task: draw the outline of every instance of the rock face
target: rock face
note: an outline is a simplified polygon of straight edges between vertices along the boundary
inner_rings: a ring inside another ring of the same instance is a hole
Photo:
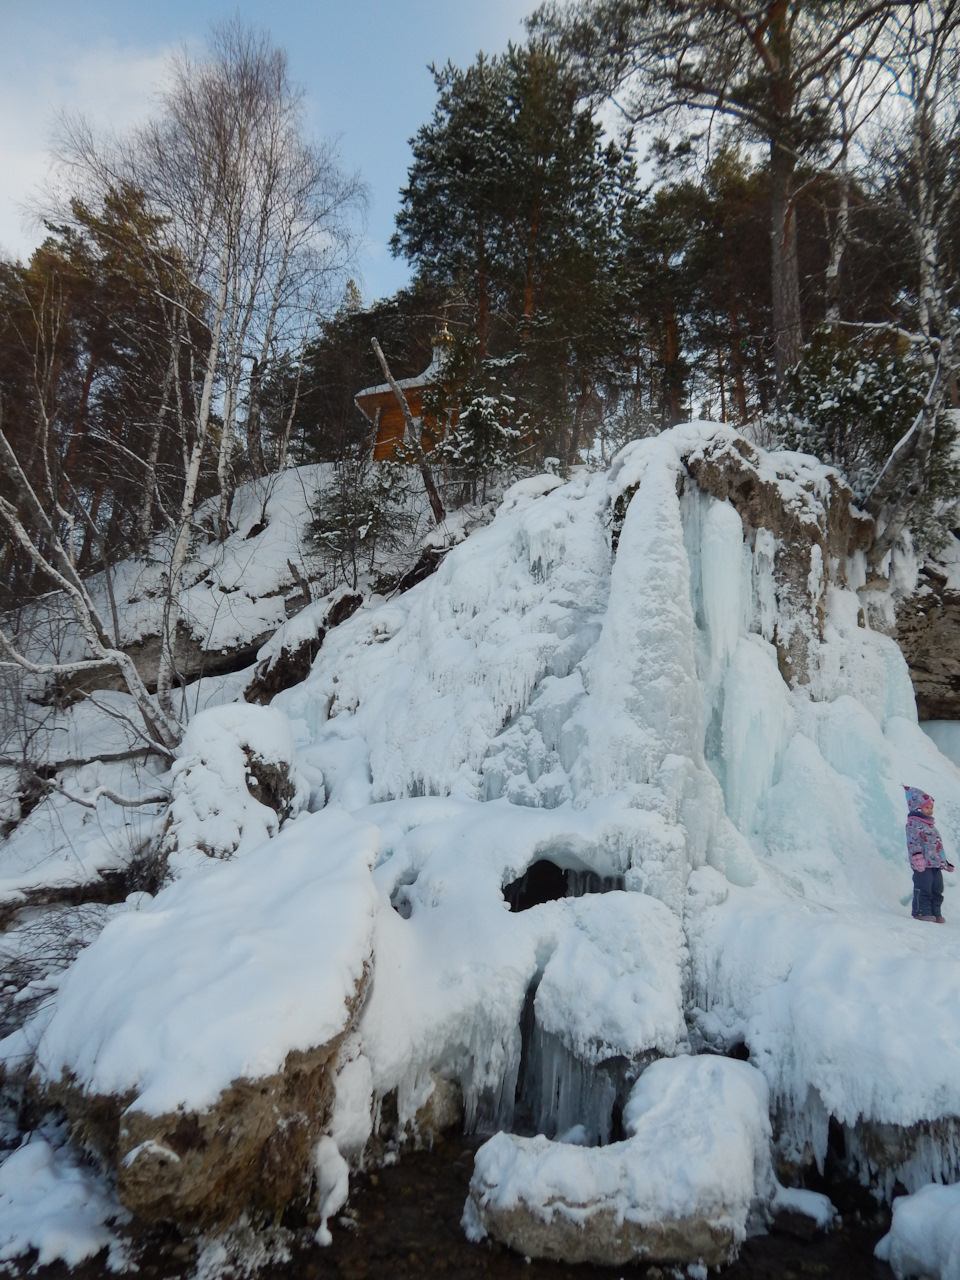
[[[869,1185],[889,1202],[895,1194],[895,1187],[902,1186],[911,1194],[932,1180],[949,1184],[955,1182],[960,1161],[960,1118],[947,1116],[932,1120],[921,1121],[911,1126],[894,1125],[859,1119],[856,1123],[843,1125],[844,1143],[849,1164],[855,1169],[862,1184]]]
[[[200,645],[182,622],[177,628],[173,648],[174,665],[179,679],[189,682],[201,676],[210,677],[241,671],[256,660],[258,652],[274,633],[274,628],[262,631],[246,641],[225,650],[207,649]],[[92,673],[82,672],[63,681],[57,691],[59,700],[68,702],[100,690],[124,691],[126,686],[120,675],[113,668],[107,667]],[[124,647],[132,659],[139,675],[151,692],[155,692],[158,667],[161,654],[161,640],[159,636],[149,636]]]
[[[462,1125],[464,1114],[464,1103],[462,1090],[456,1082],[431,1073],[434,1088],[426,1101],[416,1114],[413,1129],[417,1142],[431,1146],[443,1133]]]
[[[810,645],[823,637],[825,587],[829,581],[845,586],[848,558],[870,546],[875,530],[873,519],[853,506],[853,493],[836,472],[820,467],[808,468],[801,455],[790,455],[790,465],[774,466],[776,455],[761,456],[747,441],[736,435],[720,434],[684,459],[687,470],[702,491],[732,504],[743,522],[745,541],[754,546],[759,530],[772,535],[778,616],[774,637],[781,674],[788,683],[805,683],[809,678]]]
[[[590,1210],[584,1205],[563,1206],[565,1210],[584,1213],[582,1222],[562,1211],[549,1220],[541,1219],[522,1203],[511,1209],[488,1207],[481,1212],[482,1224],[489,1234],[522,1255],[569,1263],[589,1263],[602,1266],[619,1266],[640,1259],[650,1263],[680,1264],[701,1262],[707,1266],[722,1266],[736,1255],[734,1232],[729,1228],[718,1227],[700,1216],[678,1221],[645,1225],[620,1219],[613,1209]]]
[[[328,631],[345,621],[361,606],[362,598],[357,592],[342,591],[326,602],[317,602],[322,605],[323,613],[294,640],[283,641],[266,657],[258,663],[254,676],[243,692],[247,702],[266,704],[278,693],[298,683],[306,678]],[[304,620],[311,616],[305,613]]]
[[[128,1107],[125,1099],[92,1096],[68,1085],[53,1086],[48,1095],[63,1106],[78,1132],[99,1151],[107,1167],[115,1174],[119,1198],[138,1218],[149,1223],[171,1221],[186,1229],[224,1227],[245,1212],[277,1216],[286,1206],[307,1203],[314,1173],[313,1154],[317,1141],[329,1123],[339,1047],[354,1028],[368,988],[371,970],[367,968],[349,1004],[347,1027],[330,1042],[310,1050],[290,1052],[281,1071],[269,1077],[234,1081],[211,1108],[202,1112],[183,1110],[157,1117]]]
[[[918,592],[898,602],[895,635],[908,664],[916,695],[919,720],[960,720],[960,593],[949,590],[947,576],[928,563],[921,571]]]

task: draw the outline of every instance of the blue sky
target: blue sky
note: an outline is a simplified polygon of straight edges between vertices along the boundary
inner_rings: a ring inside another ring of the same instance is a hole
[[[409,278],[405,263],[392,259],[387,245],[410,158],[408,140],[432,113],[436,93],[427,67],[430,62],[468,64],[480,49],[492,54],[525,37],[521,19],[535,7],[536,0],[283,0],[270,4],[205,0],[0,0],[0,251],[25,258],[41,237],[21,208],[39,188],[49,167],[48,145],[58,111],[83,111],[94,124],[122,128],[147,115],[168,55],[183,46],[199,57],[210,25],[238,14],[264,30],[288,53],[293,80],[306,91],[308,127],[317,136],[338,138],[343,168],[360,173],[371,191],[366,236],[357,264],[365,301],[394,292]]]

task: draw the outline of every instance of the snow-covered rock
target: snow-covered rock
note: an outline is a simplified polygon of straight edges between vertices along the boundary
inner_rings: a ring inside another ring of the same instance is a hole
[[[944,1186],[928,1184],[912,1195],[894,1199],[891,1229],[877,1244],[875,1253],[878,1258],[889,1263],[897,1280],[921,1277],[925,1280],[960,1280],[960,1185]]]
[[[279,692],[298,683],[306,677],[328,631],[350,617],[362,603],[362,595],[341,587],[330,594],[308,604],[288,622],[281,626],[257,653],[257,661],[253,676],[242,692],[245,700],[252,703],[266,703]]]
[[[228,858],[251,850],[277,834],[283,822],[297,815],[306,806],[311,790],[294,765],[294,747],[288,719],[278,710],[239,703],[202,710],[191,720],[177,751],[177,758],[171,771],[171,797],[162,849],[177,874],[199,857]]]
[[[770,1125],[766,1084],[760,1073],[747,1064],[717,1057],[663,1059],[647,1068],[634,1088],[624,1114],[625,1141],[601,1149],[499,1133],[478,1151],[464,1218],[465,1229],[472,1240],[490,1234],[523,1255],[613,1266],[634,1261],[720,1265],[732,1259],[746,1234],[748,1216],[772,1205],[777,1188],[770,1160]]]
[[[308,1192],[314,1174],[313,1149],[331,1114],[338,1047],[355,1025],[369,985],[373,926],[377,898],[369,872],[377,850],[377,831],[339,812],[306,816],[256,851],[188,873],[139,908],[116,917],[68,971],[35,1049],[35,1075],[115,1169],[119,1198],[140,1217],[153,1221],[171,1218],[186,1224],[229,1222],[250,1206],[275,1212]]]

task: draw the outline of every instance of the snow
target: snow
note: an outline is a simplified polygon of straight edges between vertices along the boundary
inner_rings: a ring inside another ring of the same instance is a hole
[[[111,921],[92,945],[82,952],[60,986],[54,1011],[36,1047],[36,1070],[53,1081],[69,1071],[78,1087],[92,1093],[129,1097],[131,1107],[158,1116],[181,1108],[203,1111],[237,1078],[255,1079],[278,1072],[290,1050],[324,1045],[345,1028],[348,1009],[369,959],[376,898],[368,872],[377,852],[376,830],[334,811],[301,817],[273,840],[234,861],[212,863],[181,878],[140,907]]]
[[[46,1266],[60,1259],[71,1268],[108,1249],[106,1262],[110,1270],[124,1270],[124,1250],[108,1223],[127,1222],[131,1218],[101,1178],[79,1164],[68,1148],[37,1133],[32,1135],[0,1163],[0,1264],[37,1250],[36,1266]]]
[[[828,1114],[851,1126],[861,1119],[908,1125],[936,1116],[960,1114],[960,1082],[945,1030],[956,1019],[954,993],[960,977],[960,956],[947,937],[931,939],[905,913],[900,917],[890,908],[847,920],[836,912],[799,910],[769,887],[743,890],[731,885],[720,903],[703,891],[692,898],[687,922],[697,1004],[703,1015],[702,1031],[710,1041],[745,1041],[780,1107],[797,1119],[796,1139],[809,1138],[819,1163],[826,1151]],[[937,1052],[931,1050],[930,1027],[937,1028]],[[812,1115],[808,1095],[812,1090],[817,1097]],[[703,879],[715,874],[707,868],[695,874]],[[935,963],[937,981],[927,980]]]
[[[286,621],[285,597],[300,593],[291,563],[307,579],[321,576],[318,550],[311,544],[308,531],[311,514],[331,480],[332,467],[316,465],[293,468],[239,487],[231,514],[234,529],[222,542],[215,529],[218,498],[210,499],[196,510],[195,525],[204,532],[195,542],[184,570],[180,618],[194,641],[203,649],[212,652],[252,643]],[[164,576],[173,544],[169,537],[159,536],[145,559],[121,561],[110,569],[120,625],[119,643],[127,646],[159,636],[164,623]],[[24,611],[18,626],[29,635],[35,661],[70,660],[79,656],[83,641],[77,625],[69,620],[58,597],[52,593]],[[105,577],[100,573],[87,580],[91,595],[103,619],[113,618]]]
[[[694,651],[689,565],[683,544],[680,510],[676,494],[677,459],[664,448],[652,457],[627,512],[610,578],[610,598],[603,626],[585,675],[591,697],[583,715],[588,748],[574,777],[578,794],[597,796],[653,781],[666,755],[680,755],[699,763],[702,756],[699,694]]]
[[[810,1219],[821,1230],[828,1230],[832,1228],[838,1217],[836,1209],[826,1195],[801,1188],[784,1187],[778,1184],[772,1205],[774,1214],[784,1211],[801,1215]]]
[[[618,1054],[633,1059],[652,1047],[674,1055],[686,1042],[680,981],[684,950],[683,938],[675,917],[657,901],[640,894],[612,893],[568,900],[573,927],[565,930],[545,967],[534,999],[537,1024],[582,1060],[595,1065]]]
[[[374,875],[386,908],[377,916],[376,981],[359,1025],[365,1057],[369,1060],[373,1090],[379,1097],[399,1085],[400,1123],[413,1121],[430,1067],[462,1081],[469,1121],[482,1128],[511,1121],[520,1058],[520,1017],[528,991],[539,981],[534,1008],[538,1026],[575,1051],[591,1046],[592,1063],[613,1055],[677,1051],[686,1041],[680,983],[683,943],[678,921],[660,903],[644,895],[617,893],[547,902],[519,914],[506,911],[501,889],[547,851],[570,867],[611,875],[619,870],[605,841],[609,811],[603,806],[576,814],[515,808],[506,802],[481,803],[426,798],[370,807],[359,815],[381,825],[382,860]],[[579,979],[571,991],[565,981],[575,969]],[[569,1025],[581,1028],[573,1039],[566,1033]]]
[[[789,689],[763,631],[776,600],[769,583],[778,548],[758,536],[752,551],[732,508],[711,498],[677,499],[678,456],[698,430],[691,427],[627,448],[607,477],[584,478],[533,499],[524,494],[489,527],[449,554],[439,574],[403,598],[351,620],[324,649],[307,683],[279,697],[306,749],[340,762],[333,798],[365,795],[383,802],[364,814],[384,824],[411,793],[486,801],[469,831],[453,822],[444,838],[471,884],[448,932],[439,902],[420,918],[428,878],[453,893],[450,852],[410,853],[411,837],[386,842],[380,871],[413,905],[408,921],[385,919],[376,947],[394,973],[409,974],[402,950],[445,940],[421,983],[378,984],[364,1026],[375,1095],[405,1077],[412,1097],[428,1063],[456,1066],[458,1052],[469,1058],[468,1115],[509,1119],[519,1008],[544,965],[542,939],[526,939],[498,914],[496,891],[534,859],[519,856],[529,822],[541,828],[541,846],[559,865],[572,847],[602,873],[624,874],[627,889],[657,898],[685,923],[695,981],[688,1007],[705,1043],[745,1042],[767,1077],[791,1149],[809,1138],[822,1155],[827,1115],[908,1125],[960,1103],[948,1083],[954,1056],[934,1080],[916,1072],[927,1042],[915,986],[925,965],[953,967],[960,953],[948,938],[918,934],[901,900],[911,887],[903,850],[902,779],[912,777],[939,796],[938,819],[949,846],[960,830],[957,773],[919,734],[906,666],[893,642],[860,626],[854,593],[831,586],[824,601],[826,624],[810,687]],[[793,479],[778,461],[787,500],[811,523],[827,483],[807,458]],[[611,571],[593,530],[615,495],[636,485]],[[586,1003],[564,1011],[573,1062],[588,1060],[596,1034]],[[556,589],[576,571],[602,578],[573,602]],[[561,607],[567,650],[541,625],[546,605]],[[378,1025],[379,998],[388,989],[397,1020]],[[489,848],[505,848],[498,876],[488,878]],[[551,647],[518,676],[524,655],[545,642]],[[543,975],[536,999],[542,1009],[553,986]],[[954,1025],[947,1002],[936,999],[937,1016]],[[613,913],[616,895],[604,895],[598,913]],[[553,954],[585,944],[573,934]],[[505,799],[510,825],[494,823]],[[881,1011],[867,1026],[857,1008]]]
[[[328,1219],[340,1211],[347,1201],[349,1190],[349,1168],[346,1161],[341,1155],[336,1143],[331,1137],[324,1136],[319,1139],[315,1152],[318,1204],[317,1210],[321,1219],[315,1238],[318,1244],[328,1247],[332,1242],[332,1236],[327,1225]]]
[[[717,1229],[730,1231],[737,1244],[745,1238],[748,1216],[754,1204],[770,1204],[776,1188],[770,1157],[770,1127],[767,1091],[762,1075],[748,1064],[709,1056],[664,1059],[649,1066],[634,1087],[624,1113],[625,1141],[601,1149],[499,1133],[477,1151],[470,1194],[477,1207],[509,1211],[522,1203],[533,1216],[548,1222],[559,1216],[581,1225],[596,1213],[611,1212],[617,1224],[626,1221],[647,1225],[701,1218]],[[469,1211],[464,1220],[473,1239],[485,1233]]]
[[[195,854],[224,858],[249,851],[278,833],[280,822],[276,810],[250,794],[258,769],[267,766],[287,779],[291,788],[289,816],[296,816],[306,805],[310,787],[293,766],[293,741],[288,719],[276,709],[237,703],[200,711],[190,722],[177,751],[177,758],[170,773],[171,795],[165,845],[171,852],[175,870],[180,870]]]
[[[527,1126],[537,1137],[498,1136],[488,1148],[484,1194],[541,1198],[575,1176],[626,1213],[642,1202],[643,1167],[623,1155],[649,1141],[655,1212],[680,1212],[692,1187],[741,1231],[757,1187],[774,1204],[765,1158],[824,1159],[830,1116],[843,1125],[855,1170],[887,1187],[960,1176],[955,1147],[930,1135],[877,1170],[864,1135],[869,1126],[930,1126],[960,1114],[960,935],[948,876],[945,928],[922,927],[910,919],[903,783],[931,792],[948,855],[960,852],[960,784],[953,727],[919,727],[908,670],[894,641],[870,629],[857,595],[815,549],[800,573],[809,608],[780,589],[781,545],[770,530],[747,530],[732,505],[700,492],[684,472],[684,455],[735,439],[730,429],[695,422],[626,447],[608,472],[528,479],[509,490],[494,520],[451,549],[434,575],[392,600],[372,599],[326,637],[308,678],[261,708],[226,703],[246,678],[188,689],[194,715],[169,775],[171,806],[138,815],[137,839],[165,819],[176,882],[112,920],[67,971],[47,1009],[3,1050],[33,1050],[40,1081],[71,1071],[85,1090],[123,1095],[148,1112],[210,1105],[234,1078],[276,1072],[289,1050],[323,1043],[346,1029],[345,1005],[367,965],[374,972],[367,1000],[341,1050],[333,1120],[319,1157],[323,1217],[336,1212],[345,1158],[355,1165],[394,1092],[401,1129],[412,1129],[439,1076],[462,1087],[467,1127],[483,1132]],[[70,883],[122,862],[129,821],[104,802],[91,814],[54,795],[22,822],[0,852],[0,889],[12,900],[39,883]],[[301,475],[280,480],[263,509],[262,494],[243,497],[239,533],[208,550],[251,630],[264,619],[257,590],[276,597],[304,510]],[[807,529],[823,531],[832,475],[808,456],[757,453],[757,471]],[[541,860],[555,864],[572,889],[607,888],[508,911],[503,891]],[[76,792],[155,785],[132,760],[62,771]],[[287,821],[250,793],[253,754],[292,778]],[[810,681],[785,683],[776,645],[798,625],[809,628]],[[260,652],[314,633],[327,602],[316,602]],[[62,732],[105,744],[107,723],[91,710]],[[693,1139],[697,1107],[703,1111],[703,1155],[672,1165],[670,1149]],[[715,1198],[724,1146],[730,1149],[730,1201]],[[618,498],[627,503],[615,554],[609,537]],[[710,1055],[744,1045],[750,1066]],[[678,1135],[655,1145],[669,1113]],[[624,1139],[616,1121],[632,1085]],[[828,1221],[827,1207],[807,1199],[805,1211]]]
[[[163,819],[162,804],[126,809],[101,799],[92,810],[76,804],[67,796],[92,797],[105,785],[121,796],[134,797],[162,792],[156,763],[133,759],[121,761],[94,761],[86,765],[64,767],[56,776],[67,794],[55,792],[31,811],[0,846],[0,901],[12,904],[23,901],[31,891],[77,886],[96,882],[101,874],[127,866],[158,835]]]
[[[479,795],[485,751],[508,720],[523,708],[544,675],[566,675],[577,660],[576,636],[583,635],[586,644],[605,596],[609,554],[600,520],[605,493],[601,477],[582,479],[542,497],[518,497],[514,506],[450,552],[436,573],[417,588],[372,611],[360,612],[329,636],[308,680],[274,700],[295,722],[302,721],[306,737],[326,741],[361,737],[369,756],[374,801],[412,794]]]
[[[909,1277],[923,1277],[927,1280],[960,1280],[960,1185],[947,1186],[927,1185],[912,1195],[894,1199],[891,1229],[876,1245],[875,1256],[889,1263],[897,1280],[905,1280]]]

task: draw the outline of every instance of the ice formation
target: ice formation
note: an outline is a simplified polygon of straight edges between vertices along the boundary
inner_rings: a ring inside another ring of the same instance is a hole
[[[960,851],[960,772],[919,727],[908,673],[895,642],[868,627],[855,590],[863,581],[862,553],[843,558],[825,532],[837,479],[808,457],[751,453],[730,429],[696,422],[627,447],[608,472],[514,486],[492,522],[452,549],[434,575],[395,599],[372,601],[328,634],[308,679],[276,697],[261,730],[250,707],[195,720],[181,758],[202,759],[230,723],[231,742],[276,741],[281,720],[293,743],[283,747],[311,808],[258,849],[238,841],[234,861],[189,867],[147,907],[114,920],[67,974],[38,1047],[36,1072],[51,1080],[68,1070],[88,1088],[140,1093],[142,1105],[195,1105],[237,1074],[272,1069],[286,1050],[327,1032],[348,970],[370,957],[374,980],[356,1032],[343,1046],[331,1132],[340,1151],[356,1162],[392,1094],[400,1126],[413,1126],[440,1078],[462,1087],[468,1128],[539,1131],[541,1144],[569,1134],[614,1152],[628,1127],[630,1090],[652,1076],[651,1061],[742,1046],[768,1091],[774,1138],[785,1157],[823,1160],[830,1116],[843,1124],[864,1176],[877,1173],[865,1134],[868,1126],[927,1126],[926,1138],[877,1176],[908,1185],[960,1173],[951,1123],[960,1113],[960,949],[948,882],[947,928],[926,928],[910,920],[902,783],[932,792],[947,850]],[[704,467],[723,450],[734,451],[808,541],[747,520],[708,487]],[[509,909],[503,892],[538,862],[554,864],[569,886],[618,888]],[[195,800],[188,814],[196,846],[212,819]],[[323,1156],[332,1193],[340,1166]]]

